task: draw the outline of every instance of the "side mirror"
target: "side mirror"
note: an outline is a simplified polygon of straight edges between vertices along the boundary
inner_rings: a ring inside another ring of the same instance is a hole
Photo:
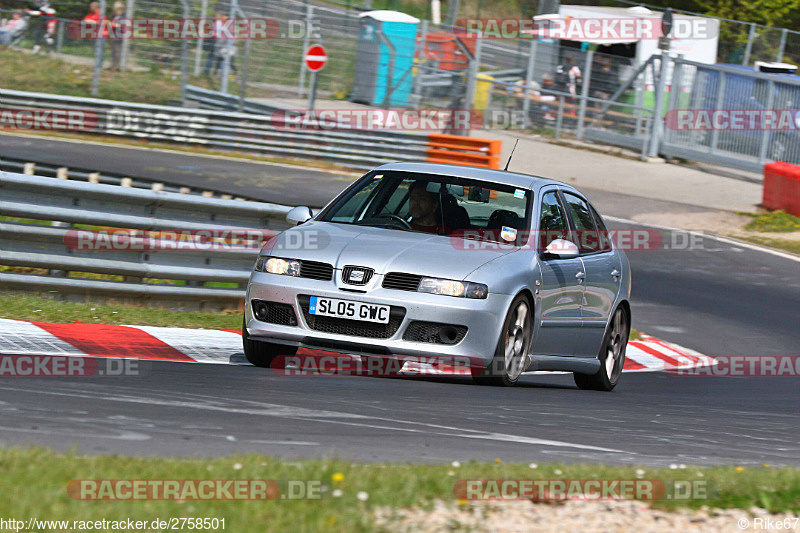
[[[311,209],[305,206],[299,206],[295,207],[288,212],[286,216],[286,221],[294,224],[299,225],[311,219],[313,216]]]
[[[545,249],[543,255],[545,258],[570,259],[578,257],[580,252],[577,246],[570,241],[563,239],[554,239]]]

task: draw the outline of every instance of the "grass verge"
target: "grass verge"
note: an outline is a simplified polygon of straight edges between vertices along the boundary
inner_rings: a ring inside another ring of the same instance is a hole
[[[458,479],[635,479],[662,480],[668,488],[677,481],[704,482],[708,497],[682,500],[673,499],[655,502],[656,507],[668,509],[709,507],[749,509],[755,506],[774,512],[797,512],[800,508],[800,470],[787,468],[743,468],[731,466],[709,468],[661,469],[591,465],[541,464],[534,468],[526,464],[503,463],[499,458],[493,463],[473,462],[431,465],[407,464],[365,464],[334,460],[305,460],[289,462],[254,454],[211,459],[182,459],[153,457],[87,456],[71,453],[62,454],[39,448],[0,450],[0,459],[4,472],[0,484],[5,494],[15,494],[0,501],[0,516],[19,518],[32,516],[50,520],[147,520],[181,517],[225,519],[225,529],[238,532],[285,531],[369,531],[374,529],[370,512],[378,506],[404,507],[424,506],[436,499],[454,501],[453,486]],[[320,499],[292,501],[288,498],[271,501],[122,501],[90,502],[70,499],[66,489],[69,481],[81,479],[226,479],[255,479],[276,480],[283,490],[290,480],[318,482]]]
[[[800,217],[795,216],[782,210],[756,214],[743,212],[737,214],[751,217],[752,219],[749,223],[744,226],[746,230],[761,232],[791,232],[800,231]]]
[[[90,96],[93,73],[93,66],[73,63],[45,56],[39,56],[8,49],[0,49],[0,62],[3,66],[3,79],[2,84],[4,89],[50,93],[73,96]],[[180,81],[177,75],[155,71],[149,72],[121,72],[101,71],[98,98],[156,104],[165,104],[180,97]]]
[[[158,308],[145,304],[141,305],[102,303],[83,303],[64,301],[19,293],[0,293],[0,318],[24,320],[33,320],[41,322],[71,322],[78,321],[88,323],[141,325],[214,329],[228,329],[237,330],[241,328],[242,320],[242,312],[238,310],[229,310],[210,313],[198,311]]]

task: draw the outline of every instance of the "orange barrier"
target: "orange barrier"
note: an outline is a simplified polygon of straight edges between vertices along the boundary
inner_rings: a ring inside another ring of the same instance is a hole
[[[781,209],[796,216],[800,216],[800,166],[783,162],[767,163],[764,168],[764,181],[762,206],[771,210]]]
[[[429,162],[475,166],[498,169],[502,145],[502,141],[476,138],[446,134],[429,134],[427,157],[425,161]]]

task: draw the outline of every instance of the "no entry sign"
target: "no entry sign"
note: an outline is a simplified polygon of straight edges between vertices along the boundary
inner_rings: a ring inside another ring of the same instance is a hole
[[[304,56],[304,61],[307,68],[312,72],[316,72],[322,69],[326,65],[328,58],[326,51],[321,45],[314,45],[307,50]]]

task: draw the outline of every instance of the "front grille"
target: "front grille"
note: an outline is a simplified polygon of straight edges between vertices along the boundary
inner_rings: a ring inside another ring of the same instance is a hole
[[[254,299],[252,302],[252,307],[253,313],[256,319],[263,322],[281,325],[294,326],[298,325],[296,315],[292,306],[288,304],[258,300]]]
[[[355,285],[366,285],[372,277],[374,273],[373,269],[369,268],[353,266],[344,266],[341,273],[341,278],[343,282],[348,284]],[[351,281],[351,275],[353,271],[364,271],[363,278],[359,281]]]
[[[299,277],[329,281],[333,279],[333,265],[326,263],[313,261],[301,260],[300,263],[301,263]]]
[[[411,321],[403,336],[403,340],[407,341],[453,345],[459,343],[465,337],[468,328],[464,326],[453,325],[441,323],[418,321]]]
[[[418,287],[423,276],[411,274],[395,272],[390,272],[385,275],[382,285],[383,288],[389,289],[411,291],[417,291]]]
[[[384,339],[389,338],[395,334],[399,328],[405,315],[405,308],[394,306],[390,306],[390,318],[388,323],[384,324],[324,316],[313,315],[309,313],[310,295],[298,295],[298,301],[307,325],[313,330],[328,333],[357,337],[377,338]]]

